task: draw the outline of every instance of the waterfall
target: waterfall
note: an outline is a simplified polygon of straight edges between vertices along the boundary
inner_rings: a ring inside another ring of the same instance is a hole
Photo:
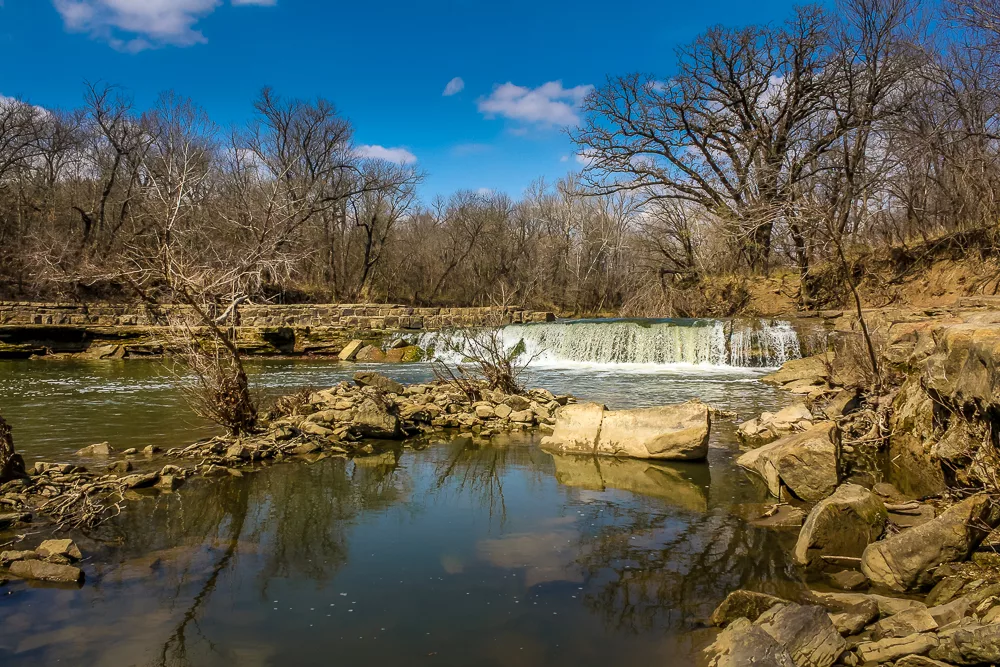
[[[749,367],[775,367],[800,356],[799,337],[789,322],[773,320],[674,320],[583,320],[506,326],[503,330],[504,343],[510,347],[523,340],[526,354],[540,366],[601,365],[669,366],[678,365]],[[434,349],[436,356],[456,362],[461,360],[461,353],[453,351],[449,332],[426,332],[413,342],[426,349]]]

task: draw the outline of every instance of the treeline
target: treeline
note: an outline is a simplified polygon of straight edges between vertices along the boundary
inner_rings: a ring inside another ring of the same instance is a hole
[[[994,254],[1000,246],[1000,0],[959,0],[924,6],[913,0],[842,0],[833,12],[813,6],[796,9],[784,24],[710,29],[663,63],[664,73],[612,76],[583,103],[583,125],[570,131],[585,167],[557,183],[536,183],[517,200],[501,193],[461,192],[429,203],[419,200],[420,169],[365,157],[354,144],[351,124],[327,101],[285,100],[266,88],[253,104],[254,116],[244,127],[220,129],[193,102],[170,93],[143,111],[115,86],[90,85],[78,110],[43,109],[13,98],[0,101],[0,298],[216,302],[261,301],[381,301],[473,306],[501,300],[569,312],[686,313],[711,306],[677,297],[717,276],[746,281],[778,269],[798,272],[803,306],[830,300],[829,266],[852,287],[864,279],[865,261],[888,248],[954,236]]]

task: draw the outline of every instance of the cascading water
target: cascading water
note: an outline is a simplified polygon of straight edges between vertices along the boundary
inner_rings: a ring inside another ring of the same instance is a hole
[[[789,322],[772,320],[676,320],[583,320],[506,326],[503,330],[504,343],[510,348],[523,340],[526,355],[537,365],[558,366],[582,364],[599,365],[669,366],[688,365],[744,367],[776,367],[801,355],[798,336]],[[428,332],[414,342],[424,348],[435,350],[435,356],[454,362],[461,361],[462,355],[447,332]]]

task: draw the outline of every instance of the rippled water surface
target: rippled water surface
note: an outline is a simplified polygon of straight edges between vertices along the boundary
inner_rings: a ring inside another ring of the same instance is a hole
[[[720,421],[714,427],[709,463],[674,465],[555,456],[541,450],[533,436],[505,437],[482,443],[463,438],[396,445],[376,458],[277,465],[239,479],[192,480],[177,492],[134,499],[122,515],[96,535],[76,537],[88,558],[84,588],[37,588],[14,582],[0,589],[0,665],[154,665],[690,665],[709,634],[700,624],[726,592],[742,585],[777,592],[798,585],[781,536],[751,526],[745,518],[758,515],[764,496],[731,462],[737,453],[731,423]],[[191,417],[170,373],[154,362],[35,362],[0,362],[0,411],[10,420],[25,459],[68,460],[79,446],[108,439],[116,448],[153,444],[177,446],[212,430]],[[780,404],[775,392],[755,381],[756,372],[688,367],[648,373],[633,369],[538,369],[528,382],[616,407],[652,405],[696,398],[746,416]],[[268,361],[254,363],[254,377],[270,396],[303,386],[327,386],[348,377],[360,367],[323,362]],[[428,380],[428,366],[381,366],[380,370],[403,381]]]

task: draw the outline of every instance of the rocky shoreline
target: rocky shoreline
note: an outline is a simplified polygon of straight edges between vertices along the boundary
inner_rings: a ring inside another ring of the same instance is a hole
[[[962,317],[912,317],[890,323],[881,353],[889,379],[875,392],[862,381],[863,368],[842,341],[827,353],[791,362],[763,380],[801,397],[801,402],[740,424],[737,434],[747,451],[736,462],[765,485],[778,502],[756,525],[799,531],[792,556],[809,582],[850,592],[807,591],[797,599],[782,599],[749,590],[733,591],[712,615],[711,624],[726,628],[704,652],[711,667],[734,667],[745,664],[805,667],[840,665],[895,665],[899,667],[938,667],[1000,664],[1000,489],[994,481],[1000,393],[1000,315],[994,312]]]
[[[375,372],[357,372],[353,383],[343,382],[328,389],[282,397],[266,417],[259,433],[245,437],[219,436],[164,451],[151,446],[142,451],[130,449],[119,452],[109,443],[97,443],[76,453],[95,463],[84,466],[67,463],[35,462],[22,477],[0,485],[0,530],[22,530],[29,526],[46,526],[53,531],[92,529],[120,513],[126,503],[141,498],[142,494],[172,492],[192,477],[239,477],[269,465],[287,461],[315,462],[330,457],[365,457],[378,455],[393,442],[450,432],[485,439],[495,434],[533,430],[551,434],[555,411],[576,400],[568,395],[556,396],[544,389],[532,389],[520,394],[507,394],[473,383],[432,382],[405,386]],[[0,553],[0,579],[12,577],[68,582],[65,572],[56,580],[45,566],[13,566],[23,560],[37,560],[30,550],[14,550],[9,542]],[[83,574],[71,581],[83,581]]]

